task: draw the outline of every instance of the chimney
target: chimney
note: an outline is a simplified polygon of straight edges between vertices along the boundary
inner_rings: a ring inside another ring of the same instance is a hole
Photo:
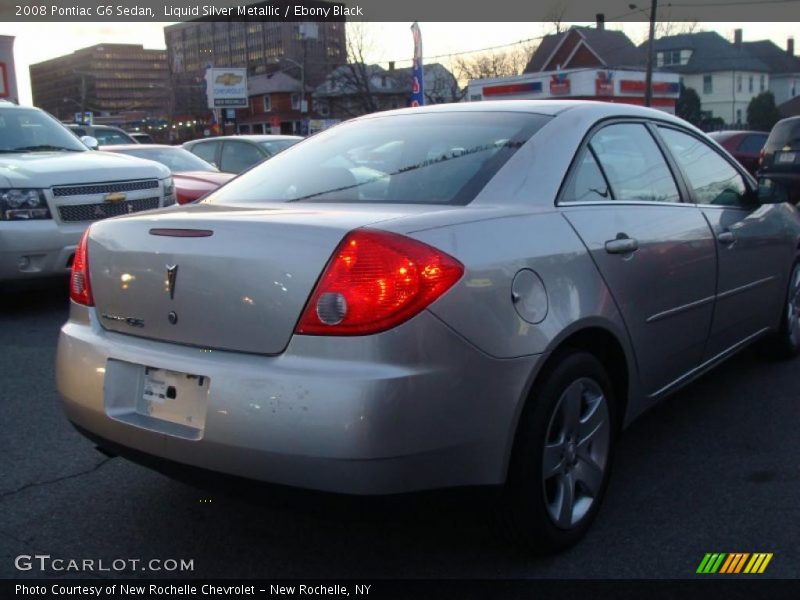
[[[395,61],[389,61],[388,66],[389,68],[387,69],[391,72],[395,70]]]
[[[603,13],[597,13],[596,16],[596,29],[600,31],[603,31],[605,27],[605,18]]]
[[[786,50],[789,55],[794,56],[795,52],[794,45],[794,38],[790,36],[787,40]]]
[[[737,49],[741,49],[742,43],[742,31],[744,31],[740,28],[738,28],[734,30],[734,44]]]

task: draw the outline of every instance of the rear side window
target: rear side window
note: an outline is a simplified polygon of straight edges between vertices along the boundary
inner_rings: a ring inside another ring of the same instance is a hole
[[[698,138],[670,128],[658,128],[665,142],[688,179],[698,204],[729,206],[744,206],[748,204],[746,183],[739,172],[713,148]]]
[[[245,142],[235,141],[226,141],[223,145],[220,161],[220,169],[227,172],[238,173],[247,169],[262,160],[265,156],[253,145]]]
[[[205,142],[192,145],[189,149],[191,152],[206,161],[212,163],[216,163],[217,159],[216,155],[219,142]]]
[[[613,200],[632,201],[665,202],[672,203],[681,201],[675,181],[663,156],[651,134],[643,124],[637,123],[612,124],[598,131],[590,141],[589,148],[594,155],[608,182]]]
[[[206,202],[238,204],[257,202],[360,202],[438,204],[468,204],[514,153],[552,117],[520,112],[413,112],[397,115],[366,118],[331,128],[281,152],[207,197]]]
[[[123,132],[110,129],[95,129],[95,137],[98,141],[99,145],[116,145],[136,143],[135,140]]]
[[[600,202],[612,199],[608,185],[591,150],[587,149],[568,184],[560,202]]]

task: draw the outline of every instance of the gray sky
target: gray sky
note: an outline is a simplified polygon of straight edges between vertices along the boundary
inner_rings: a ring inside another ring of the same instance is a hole
[[[28,65],[99,43],[141,43],[147,48],[165,48],[163,29],[168,23],[65,23],[0,23],[0,34],[16,36],[15,49],[16,70],[21,103],[30,105],[31,99]],[[554,27],[549,23],[420,23],[423,37],[423,47],[426,60],[438,55],[467,51],[505,44],[550,33]],[[366,23],[365,27],[370,49],[369,55],[370,61],[384,63],[393,59],[402,67],[401,60],[409,63],[412,51],[411,23]],[[784,49],[787,38],[799,30],[797,21],[780,23],[698,23],[698,30],[715,30],[728,39],[732,39],[734,28],[742,28],[744,41],[770,39]],[[607,28],[622,29],[636,43],[643,41],[647,34],[647,23],[607,23]]]

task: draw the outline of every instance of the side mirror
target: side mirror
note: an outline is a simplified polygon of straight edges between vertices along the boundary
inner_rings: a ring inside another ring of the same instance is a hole
[[[91,136],[85,135],[80,137],[80,140],[91,150],[97,150],[99,146],[98,140]]]

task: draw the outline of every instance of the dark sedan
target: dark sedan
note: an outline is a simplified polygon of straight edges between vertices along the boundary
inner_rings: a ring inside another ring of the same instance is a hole
[[[735,158],[752,174],[755,174],[759,165],[759,156],[768,136],[768,132],[752,131],[721,131],[707,134],[729,152]]]

